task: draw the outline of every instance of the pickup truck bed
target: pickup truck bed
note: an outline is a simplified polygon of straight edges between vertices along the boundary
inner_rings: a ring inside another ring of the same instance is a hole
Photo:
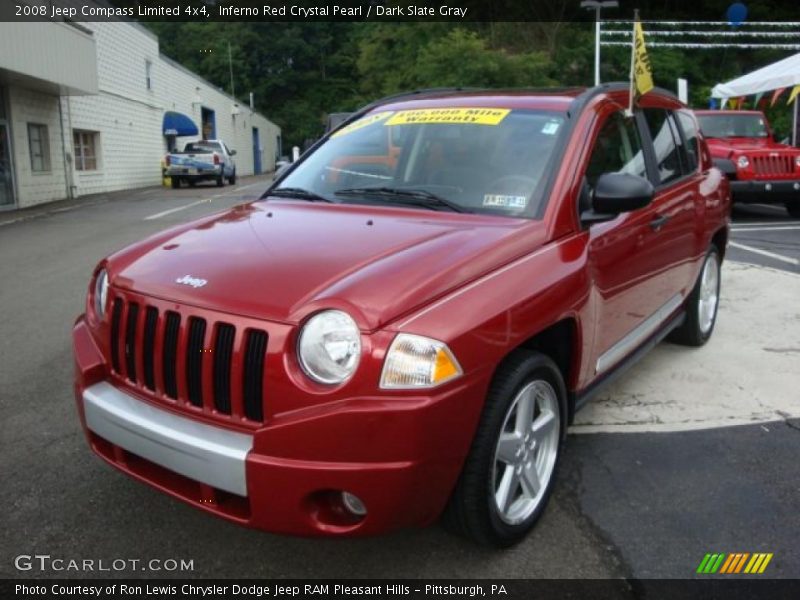
[[[182,152],[172,152],[167,155],[165,175],[171,178],[172,188],[179,188],[184,181],[191,186],[202,180],[214,180],[219,187],[223,186],[226,179],[233,185],[236,179],[236,169],[232,157],[236,152],[228,149],[222,140],[205,140],[197,142],[188,142]]]

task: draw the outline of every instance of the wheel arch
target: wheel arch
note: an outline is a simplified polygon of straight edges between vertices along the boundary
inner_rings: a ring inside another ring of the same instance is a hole
[[[559,369],[567,390],[565,423],[570,423],[574,414],[574,400],[569,392],[576,384],[580,370],[580,339],[578,322],[575,317],[571,316],[561,319],[535,333],[513,348],[512,347],[495,368],[495,374],[504,363],[518,350],[525,350],[538,352],[550,358]]]
[[[727,227],[722,227],[713,234],[711,241],[711,243],[715,245],[719,251],[721,259],[724,259],[728,241],[729,236],[729,232]]]

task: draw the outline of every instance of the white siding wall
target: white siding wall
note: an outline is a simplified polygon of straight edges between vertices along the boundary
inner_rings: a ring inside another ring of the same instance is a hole
[[[58,106],[58,97],[17,87],[6,88],[10,110],[11,136],[19,206],[29,206],[66,198],[66,184]],[[46,172],[32,172],[28,134],[28,123],[42,124],[47,126],[50,161],[50,170]]]
[[[166,150],[166,141],[162,134],[163,115],[167,111],[181,112],[192,118],[200,130],[201,106],[215,111],[216,135],[236,152],[237,175],[252,175],[254,166],[252,128],[258,127],[262,151],[261,168],[264,173],[273,170],[279,128],[245,104],[240,105],[238,115],[231,116],[234,100],[187,70],[160,56],[157,38],[138,25],[121,22],[83,23],[93,32],[97,50],[98,94],[90,96],[66,96],[61,99],[69,154],[73,154],[73,130],[98,132],[98,169],[91,171],[74,170],[74,160],[69,164],[74,194],[81,195],[161,184],[161,160]],[[68,183],[65,176],[58,109],[59,97],[12,87],[8,90],[17,178],[18,206],[23,207],[67,197]],[[27,140],[27,121],[47,124],[50,137],[51,171],[47,174],[31,174]],[[151,90],[146,89],[146,61],[152,62]],[[196,138],[177,138],[179,147]],[[34,24],[19,23],[20,28]]]

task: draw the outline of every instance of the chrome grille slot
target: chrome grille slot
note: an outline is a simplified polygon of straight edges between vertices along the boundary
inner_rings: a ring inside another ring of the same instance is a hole
[[[243,386],[244,411],[247,418],[256,421],[263,421],[263,384],[264,362],[267,344],[267,333],[259,330],[248,330],[244,361]]]
[[[126,327],[125,346],[126,375],[129,380],[135,383],[137,382],[136,363],[136,329],[139,311],[139,305],[131,302],[128,306],[128,311]]]
[[[204,352],[204,342],[206,327],[206,320],[195,317],[190,317],[189,322],[189,334],[186,351],[186,380],[188,399],[190,403],[198,407],[203,405],[202,384],[202,367]]]
[[[155,307],[149,306],[146,309],[144,334],[142,351],[143,359],[143,372],[144,386],[155,392],[155,344],[156,330],[158,322],[158,311]]]
[[[214,364],[213,380],[214,384],[214,404],[217,411],[226,414],[231,414],[231,374],[235,329],[232,325],[224,323],[217,323],[216,339],[213,352]]]
[[[164,388],[166,395],[177,400],[178,393],[176,367],[178,339],[181,317],[176,313],[171,311],[166,313],[166,323],[162,353]]]

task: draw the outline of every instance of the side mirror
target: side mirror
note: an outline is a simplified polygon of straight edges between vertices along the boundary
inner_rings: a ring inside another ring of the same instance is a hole
[[[278,178],[288,169],[291,164],[292,163],[285,163],[281,164],[280,163],[276,164],[277,168],[275,172],[274,179]]]
[[[733,161],[728,159],[718,158],[713,158],[713,165],[718,169],[725,175],[729,177],[735,177],[737,172],[736,167]]]
[[[582,222],[595,222],[613,219],[620,213],[636,210],[647,206],[653,200],[654,190],[652,184],[644,178],[635,175],[624,173],[605,173],[599,177],[596,183],[591,200],[591,210],[584,212],[581,216]]]
[[[237,154],[237,151],[235,150],[230,150],[230,155],[233,156]]]

